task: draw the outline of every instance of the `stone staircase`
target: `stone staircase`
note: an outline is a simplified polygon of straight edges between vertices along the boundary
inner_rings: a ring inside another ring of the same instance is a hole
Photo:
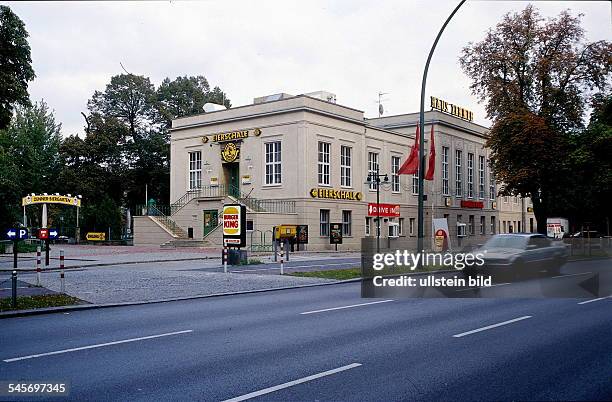
[[[279,200],[264,200],[252,198],[247,194],[241,193],[239,189],[231,185],[221,184],[217,186],[207,186],[197,189],[188,191],[175,202],[168,207],[158,207],[151,205],[146,207],[147,215],[174,238],[160,245],[164,248],[183,247],[200,247],[213,244],[206,239],[212,234],[216,233],[221,223],[201,240],[190,239],[185,231],[171,218],[185,206],[194,199],[198,198],[221,199],[227,199],[234,203],[245,205],[248,212],[267,212],[290,213],[295,212],[295,201]],[[165,210],[165,214],[161,209]]]

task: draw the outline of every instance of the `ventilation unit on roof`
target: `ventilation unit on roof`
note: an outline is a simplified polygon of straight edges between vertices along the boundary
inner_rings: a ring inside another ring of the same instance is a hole
[[[304,94],[305,95],[314,98],[318,99],[332,103],[336,103],[336,94],[331,93],[326,91],[317,91],[313,92]]]
[[[227,108],[223,105],[218,104],[214,103],[205,103],[203,107],[204,111],[207,113],[217,111],[226,110]]]
[[[275,94],[254,98],[254,99],[253,103],[256,104],[274,101],[285,99],[293,97],[294,96],[286,93],[277,93],[279,94]]]

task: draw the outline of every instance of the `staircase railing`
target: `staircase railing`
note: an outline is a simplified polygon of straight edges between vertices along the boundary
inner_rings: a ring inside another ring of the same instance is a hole
[[[176,201],[170,205],[171,209],[171,215],[173,215],[192,200],[195,198],[216,197],[224,197],[229,193],[227,188],[225,184],[220,184],[216,186],[204,186],[197,189],[189,190],[181,197]]]
[[[153,205],[149,205],[147,208],[147,215],[152,217],[174,235],[180,238],[186,238],[188,237],[184,230],[173,220],[167,215],[162,212],[157,206]]]

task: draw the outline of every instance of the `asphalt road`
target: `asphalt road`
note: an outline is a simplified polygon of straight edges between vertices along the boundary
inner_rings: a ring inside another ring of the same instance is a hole
[[[315,400],[607,400],[612,399],[612,299],[360,299],[360,285],[356,283],[342,284],[254,294],[0,320],[0,381],[61,381],[70,383],[70,400],[225,400],[238,397],[288,401]]]

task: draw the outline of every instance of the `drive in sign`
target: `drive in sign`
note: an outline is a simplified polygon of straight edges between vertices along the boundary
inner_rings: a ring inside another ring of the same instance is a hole
[[[378,209],[376,203],[368,203],[368,216],[372,216],[393,217],[400,217],[400,205],[394,204],[378,204]]]

